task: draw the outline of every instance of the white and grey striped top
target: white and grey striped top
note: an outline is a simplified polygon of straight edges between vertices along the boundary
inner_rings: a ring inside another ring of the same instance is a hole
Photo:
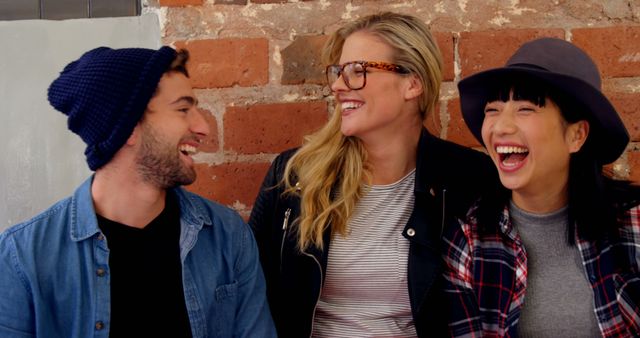
[[[349,235],[345,237],[337,235],[331,241],[325,280],[314,318],[313,337],[416,337],[416,332],[412,317],[407,282],[407,268],[409,241],[402,236],[402,232],[411,214],[414,204],[415,169],[394,184],[371,186],[369,192],[360,200],[348,225]]]

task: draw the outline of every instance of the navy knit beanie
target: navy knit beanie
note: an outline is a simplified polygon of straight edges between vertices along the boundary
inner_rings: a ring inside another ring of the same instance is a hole
[[[48,100],[53,107],[68,116],[68,128],[80,136],[87,145],[85,153],[90,170],[96,170],[110,161],[113,156],[124,144],[141,118],[162,77],[176,56],[175,50],[169,47],[163,47],[158,50],[139,48],[113,49],[106,47],[100,47],[87,52],[78,59],[67,65],[56,80],[50,86],[48,92]]]

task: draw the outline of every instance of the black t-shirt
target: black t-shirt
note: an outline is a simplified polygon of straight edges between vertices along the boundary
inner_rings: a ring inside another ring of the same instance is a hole
[[[111,289],[111,314],[110,337],[191,337],[190,325],[185,303],[182,281],[182,270],[179,245],[180,231],[179,208],[176,200],[167,194],[165,209],[142,230],[109,220],[98,215],[99,226],[106,237],[110,251],[109,262]]]

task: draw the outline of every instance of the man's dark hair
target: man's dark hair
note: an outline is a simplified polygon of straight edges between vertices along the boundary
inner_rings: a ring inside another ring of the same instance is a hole
[[[189,55],[188,51],[184,49],[181,49],[177,51],[176,56],[174,60],[169,67],[170,68],[166,71],[169,72],[178,72],[183,74],[188,77],[189,77],[188,71],[186,67],[186,63],[187,63],[189,59]]]

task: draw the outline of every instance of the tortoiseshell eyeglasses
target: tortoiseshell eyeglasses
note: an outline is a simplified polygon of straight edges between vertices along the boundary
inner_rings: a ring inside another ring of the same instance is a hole
[[[366,84],[366,80],[367,68],[373,68],[392,72],[402,74],[407,74],[411,72],[405,67],[390,63],[381,62],[357,61],[353,61],[338,65],[330,65],[326,67],[326,77],[329,88],[342,75],[345,85],[352,90],[356,90],[364,88]]]

